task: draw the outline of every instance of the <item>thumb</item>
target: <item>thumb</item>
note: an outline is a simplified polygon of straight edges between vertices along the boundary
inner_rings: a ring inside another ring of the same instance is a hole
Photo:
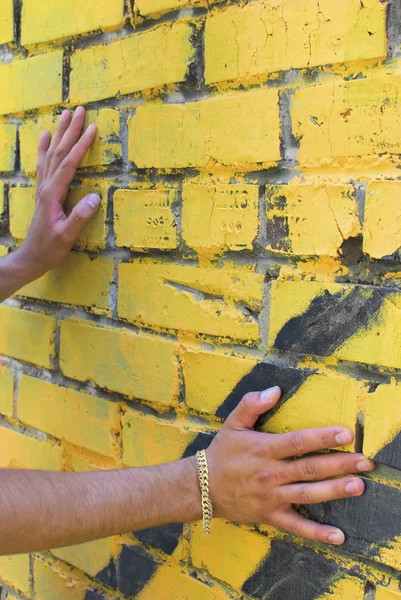
[[[86,196],[74,207],[69,216],[63,223],[64,235],[74,243],[83,228],[97,212],[101,201],[100,197],[96,194],[90,194]]]
[[[231,429],[241,430],[246,429],[252,429],[260,415],[269,410],[277,403],[281,395],[281,391],[279,387],[275,386],[261,392],[251,392],[245,395],[239,404],[229,416],[226,421],[226,425]]]

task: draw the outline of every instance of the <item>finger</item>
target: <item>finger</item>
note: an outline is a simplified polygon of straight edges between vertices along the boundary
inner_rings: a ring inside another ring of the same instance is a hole
[[[90,220],[97,213],[100,203],[100,197],[96,194],[90,194],[85,197],[74,207],[69,216],[60,226],[60,233],[62,238],[66,240],[68,244],[73,245],[77,239],[81,231]]]
[[[327,525],[322,525],[314,522],[301,516],[292,508],[291,509],[280,514],[275,520],[274,524],[280,528],[288,531],[294,535],[306,538],[315,541],[337,545],[340,545],[344,543],[345,539],[344,533],[339,529],[335,527]]]
[[[49,175],[50,166],[54,152],[61,140],[65,132],[68,128],[70,124],[71,119],[71,115],[69,110],[64,110],[61,115],[57,129],[52,139],[49,147],[47,152],[44,170],[44,179]]]
[[[306,483],[288,484],[280,487],[278,492],[281,500],[285,503],[296,504],[313,504],[362,495],[364,491],[364,483],[361,479],[349,477],[347,478],[337,479],[312,483]]]
[[[283,483],[317,480],[322,480],[343,475],[355,473],[372,471],[375,467],[374,463],[366,459],[363,454],[338,453],[336,454],[329,454],[296,460],[287,462],[285,468],[285,475],[283,478]]]
[[[79,139],[84,125],[85,117],[85,109],[82,107],[78,107],[67,130],[65,132],[61,140],[53,152],[51,163],[49,170],[49,176],[55,173],[59,166],[70,152]]]
[[[251,392],[245,395],[237,406],[228,417],[225,424],[230,428],[239,430],[244,429],[252,429],[260,415],[273,407],[278,401],[282,392],[279,387],[276,386],[260,392]]]
[[[55,189],[62,198],[66,189],[70,184],[74,177],[79,166],[94,140],[96,135],[96,125],[91,124],[60,165],[54,175],[54,179]]]
[[[354,435],[350,430],[343,427],[335,426],[333,427],[308,429],[282,434],[275,434],[271,443],[271,448],[270,453],[273,458],[287,458],[319,451],[320,450],[333,448],[350,444],[354,440]]]
[[[38,146],[37,167],[37,189],[39,189],[43,179],[45,166],[46,154],[49,148],[51,140],[50,134],[47,130],[43,130],[41,134]]]

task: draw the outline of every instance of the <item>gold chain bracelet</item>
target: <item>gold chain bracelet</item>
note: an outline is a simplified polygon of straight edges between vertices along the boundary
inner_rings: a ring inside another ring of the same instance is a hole
[[[203,533],[207,535],[211,533],[211,521],[213,517],[213,508],[209,493],[209,476],[207,459],[205,450],[201,450],[196,453],[196,458],[201,498],[203,522]]]

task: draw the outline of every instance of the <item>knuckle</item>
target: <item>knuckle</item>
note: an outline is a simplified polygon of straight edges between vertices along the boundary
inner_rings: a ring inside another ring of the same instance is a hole
[[[257,475],[257,481],[260,485],[264,486],[268,485],[274,487],[280,484],[281,480],[280,474],[278,471],[262,470]]]
[[[289,441],[289,445],[291,450],[293,451],[294,455],[304,454],[305,450],[305,440],[304,435],[299,431],[297,431],[290,434]]]
[[[66,151],[60,146],[58,146],[55,151],[54,153],[54,157],[59,160],[63,160],[64,159],[66,155]]]
[[[296,523],[290,523],[287,528],[288,531],[293,535],[297,537],[299,536],[300,532],[300,528],[298,524]]]
[[[298,495],[298,504],[310,504],[312,501],[312,495],[308,489],[309,488],[303,487],[299,490]]]
[[[324,448],[330,447],[331,444],[332,446],[332,441],[328,433],[326,432],[322,432],[320,437],[321,443],[321,447]]]
[[[306,479],[315,480],[313,479],[318,479],[319,475],[319,470],[317,461],[313,459],[311,459],[306,461],[303,467],[303,475]]]
[[[250,393],[245,394],[242,399],[242,403],[243,403],[245,407],[250,408],[252,405],[253,404],[252,400],[253,396],[252,393],[248,392]]]

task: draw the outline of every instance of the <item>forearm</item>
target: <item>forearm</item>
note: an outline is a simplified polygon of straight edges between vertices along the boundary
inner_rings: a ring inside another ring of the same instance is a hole
[[[155,467],[84,473],[74,473],[16,470],[12,469],[0,470],[0,554],[23,553],[71,545],[167,523],[192,521],[201,518],[200,494],[197,481],[196,464],[193,457],[176,462]]]
[[[1,258],[0,259],[0,302],[4,301],[7,298],[24,286],[34,280],[37,276],[36,272],[26,263],[21,249],[17,249],[17,250]]]

